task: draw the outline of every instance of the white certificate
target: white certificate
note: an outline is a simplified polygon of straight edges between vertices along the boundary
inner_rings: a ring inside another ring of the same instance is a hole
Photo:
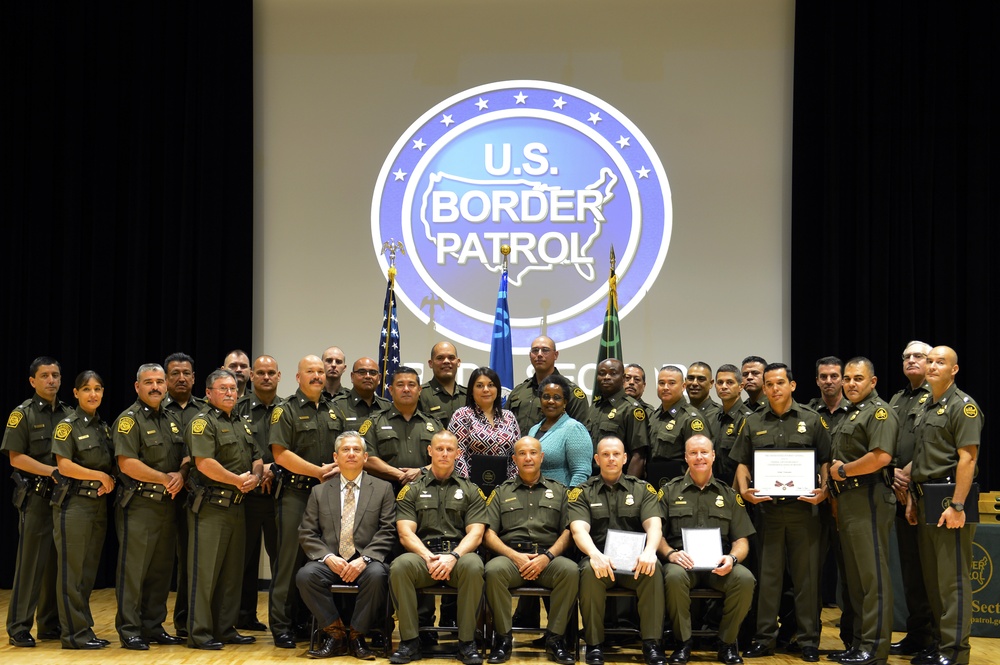
[[[637,532],[608,529],[604,551],[605,556],[609,557],[616,573],[633,574],[638,559],[646,545],[646,535],[644,531]]]
[[[721,532],[719,528],[682,528],[683,549],[694,562],[693,570],[711,570],[717,568],[723,556],[722,547]]]
[[[753,486],[759,490],[758,495],[775,497],[788,496],[798,496],[812,494],[816,489],[815,449],[756,449],[754,453]]]

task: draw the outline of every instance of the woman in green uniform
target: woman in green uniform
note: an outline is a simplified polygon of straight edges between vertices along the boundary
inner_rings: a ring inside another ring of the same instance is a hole
[[[73,393],[79,402],[75,411],[56,426],[53,435],[52,451],[57,462],[59,478],[52,500],[53,508],[54,539],[58,558],[57,579],[57,601],[61,632],[61,644],[64,649],[99,649],[108,645],[108,641],[97,638],[92,628],[94,623],[89,604],[107,528],[107,495],[114,490],[114,451],[108,426],[97,413],[104,394],[103,380],[94,372],[88,370],[77,376]]]

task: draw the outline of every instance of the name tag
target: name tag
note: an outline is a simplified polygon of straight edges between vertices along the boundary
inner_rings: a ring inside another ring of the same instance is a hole
[[[598,507],[603,506],[603,503],[592,503],[591,502],[590,507]]]
[[[78,436],[78,440],[83,440],[88,439],[90,435],[83,435],[79,437]]]

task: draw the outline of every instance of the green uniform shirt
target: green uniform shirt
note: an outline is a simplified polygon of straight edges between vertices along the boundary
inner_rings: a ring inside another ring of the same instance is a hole
[[[270,405],[264,404],[256,394],[249,394],[238,400],[234,410],[250,428],[258,451],[264,464],[269,464],[275,462],[270,447],[270,441],[269,437],[271,420],[274,410],[282,401],[279,397],[275,396]]]
[[[492,492],[487,502],[488,525],[505,544],[509,545],[513,542],[537,543],[542,548],[550,548],[565,530],[567,523],[567,492],[565,486],[554,480],[543,477],[532,487],[517,476],[504,482]]]
[[[664,536],[671,547],[676,549],[683,548],[683,528],[719,528],[724,552],[728,552],[733,541],[751,536],[755,531],[741,498],[730,486],[713,476],[703,489],[699,488],[688,473],[669,482],[662,490],[661,505],[665,525]]]
[[[916,427],[917,419],[927,399],[931,398],[931,391],[929,386],[926,382],[914,390],[909,386],[897,392],[890,401],[890,407],[896,415],[899,424],[898,435],[894,465],[898,467],[903,467],[912,461],[916,438]]]
[[[737,400],[728,411],[723,412],[720,407],[719,422],[716,434],[713,438],[716,458],[713,468],[713,475],[728,484],[732,484],[738,463],[733,460],[730,455],[738,435],[744,425],[747,416],[753,413],[742,401]]]
[[[471,524],[488,524],[486,499],[482,492],[474,483],[454,473],[441,482],[430,472],[426,472],[416,480],[403,487],[397,495],[396,519],[416,522],[416,535],[424,540],[438,538],[459,541],[466,536],[466,527]]]
[[[569,491],[567,502],[567,517],[570,524],[574,521],[584,521],[590,524],[590,536],[598,550],[604,550],[608,529],[638,532],[644,532],[643,522],[651,517],[661,517],[661,511],[656,490],[649,484],[632,476],[622,474],[615,483],[608,485],[599,474],[589,478],[580,486]]]
[[[807,448],[816,450],[816,463],[817,471],[822,464],[829,463],[831,459],[831,442],[826,421],[815,411],[792,400],[789,410],[781,416],[776,415],[769,405],[765,410],[747,416],[745,425],[739,435],[730,455],[737,463],[746,465],[753,473],[753,450],[760,448],[792,449]]]
[[[649,420],[650,453],[647,459],[663,459],[683,462],[686,440],[697,433],[710,437],[710,431],[701,412],[682,398],[666,411],[661,405],[654,410]]]
[[[322,399],[317,403],[312,402],[299,390],[272,410],[268,440],[270,445],[279,445],[296,454],[307,462],[320,466],[332,462],[336,437],[345,430],[343,419],[339,416],[331,403]]]
[[[191,422],[208,404],[206,399],[192,395],[189,400],[186,406],[182,407],[173,397],[168,394],[161,402],[160,408],[165,410],[174,414],[179,421],[183,432]]]
[[[953,384],[945,391],[940,400],[935,401],[932,394],[925,402],[916,431],[916,444],[911,470],[911,477],[914,482],[920,483],[933,479],[951,477],[954,483],[958,457],[958,448],[970,446],[979,447],[984,421],[982,413],[975,401]]]
[[[174,414],[161,409],[155,410],[139,399],[117,418],[114,424],[112,437],[115,455],[137,459],[156,471],[164,473],[177,472],[186,453],[181,426]]]
[[[649,447],[649,437],[645,411],[639,402],[628,395],[622,389],[610,397],[598,396],[591,407],[587,425],[593,441],[595,450],[600,439],[611,436],[618,437],[624,444],[627,453]]]
[[[55,466],[55,461],[51,451],[52,436],[56,425],[74,411],[57,399],[54,406],[36,394],[18,406],[12,411],[8,419],[1,449],[8,452],[12,451],[28,455],[40,463]]]
[[[753,412],[758,412],[768,408],[769,403],[762,391],[760,395],[756,401],[749,397],[743,402],[744,406]]]
[[[374,394],[371,406],[352,388],[346,395],[334,397],[333,406],[345,421],[345,431],[359,431],[365,421],[371,419],[380,412],[387,410],[393,405],[390,400]]]
[[[872,450],[879,449],[892,455],[895,453],[898,430],[898,423],[888,404],[879,397],[874,389],[866,399],[857,404],[848,403],[847,412],[832,432],[832,457],[846,463],[858,460]]]
[[[821,398],[814,398],[806,405],[821,415],[827,423],[831,433],[836,427],[849,413],[851,402],[842,396],[836,408],[831,412]]]
[[[186,441],[192,457],[211,458],[217,461],[227,470],[238,475],[251,471],[253,461],[260,458],[253,440],[253,435],[249,428],[235,412],[228,415],[219,409],[209,405],[191,421],[185,432]],[[199,472],[196,467],[191,471],[197,481],[193,484],[210,485],[220,485],[217,481],[208,478]]]
[[[527,432],[535,425],[544,420],[539,399],[537,393],[539,387],[535,375],[516,386],[508,397],[507,406],[515,415],[521,432]],[[583,390],[567,379],[570,386],[570,395],[566,395],[566,410],[569,416],[585,425],[588,423],[589,407],[587,397]],[[558,370],[554,369],[552,374],[559,374]]]
[[[431,461],[427,449],[434,433],[442,429],[438,421],[417,409],[408,422],[394,405],[364,423],[359,431],[365,438],[370,457],[377,457],[395,468],[415,468],[425,466]]]
[[[59,455],[89,469],[111,474],[115,473],[114,450],[112,445],[110,429],[97,413],[92,417],[78,408],[58,424],[53,433],[51,451],[53,455]]]
[[[691,404],[702,413],[705,424],[709,432],[708,437],[713,439],[719,428],[719,422],[722,411],[722,406],[708,397],[699,405]]]
[[[467,388],[456,383],[454,394],[450,395],[434,377],[428,383],[423,383],[418,405],[419,410],[439,421],[443,428],[447,428],[450,420],[455,410],[466,405]]]

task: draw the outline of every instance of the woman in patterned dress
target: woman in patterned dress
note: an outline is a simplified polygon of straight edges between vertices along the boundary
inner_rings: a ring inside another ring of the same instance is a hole
[[[505,457],[507,461],[507,478],[497,479],[497,484],[517,474],[512,456],[514,443],[521,437],[517,421],[512,412],[502,407],[500,378],[490,367],[479,367],[471,373],[467,389],[466,406],[457,409],[451,418],[448,429],[457,437],[459,444],[459,456],[456,462],[456,470],[464,477],[469,477],[471,455],[484,455]]]

